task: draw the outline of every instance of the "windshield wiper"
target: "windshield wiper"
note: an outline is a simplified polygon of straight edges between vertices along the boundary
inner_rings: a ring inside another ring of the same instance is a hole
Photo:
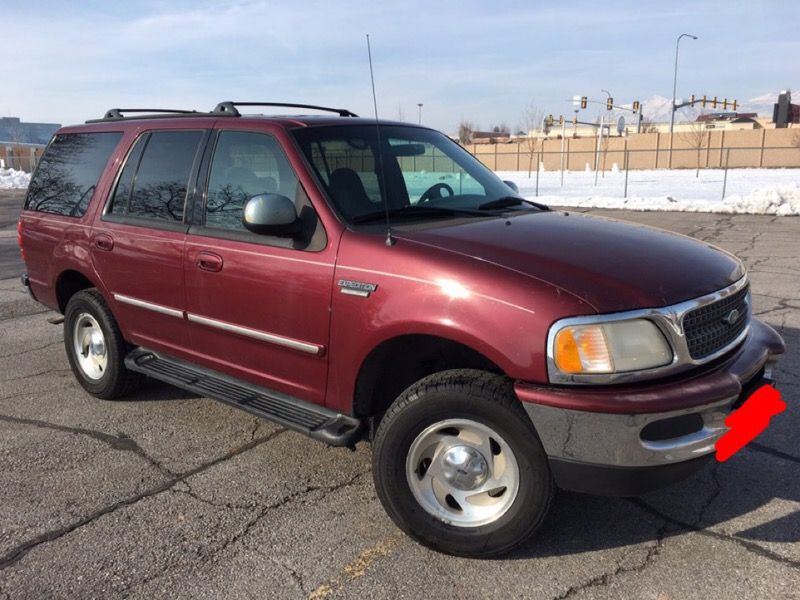
[[[505,208],[514,206],[518,206],[524,203],[531,205],[541,210],[546,211],[550,210],[548,206],[539,203],[534,201],[514,196],[504,196],[477,206],[479,210],[488,210]]]
[[[430,216],[434,217],[463,216],[486,217],[485,212],[477,210],[428,206],[409,205],[399,208],[392,209],[388,211],[389,217],[416,217],[421,216],[425,217]],[[351,218],[351,223],[358,224],[381,220],[386,218],[386,211],[375,211]]]

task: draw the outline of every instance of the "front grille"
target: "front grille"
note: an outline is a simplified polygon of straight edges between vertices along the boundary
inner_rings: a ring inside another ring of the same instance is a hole
[[[725,348],[737,339],[745,329],[749,321],[748,292],[749,287],[746,286],[736,293],[712,303],[690,311],[684,316],[683,327],[690,356],[695,360],[703,359]],[[738,311],[738,318],[734,320],[730,318],[734,310]]]

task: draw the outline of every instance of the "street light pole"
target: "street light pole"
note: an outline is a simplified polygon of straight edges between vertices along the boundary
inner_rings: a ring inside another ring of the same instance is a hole
[[[423,103],[417,103],[419,111],[418,123],[421,125],[422,115],[422,111]]]
[[[677,72],[678,68],[679,45],[682,38],[687,37],[697,41],[698,37],[687,33],[683,33],[677,38],[676,45],[674,69],[673,90],[672,103],[671,107],[670,134],[673,134],[674,124],[674,120],[676,109]]]
[[[683,33],[676,39],[676,45],[674,69],[673,88],[673,94],[671,108],[671,113],[669,133],[669,144],[668,167],[671,170],[672,164],[673,140],[674,136],[673,133],[676,108],[677,72],[678,66],[679,46],[682,38],[687,37],[697,41],[698,37],[687,33]]]

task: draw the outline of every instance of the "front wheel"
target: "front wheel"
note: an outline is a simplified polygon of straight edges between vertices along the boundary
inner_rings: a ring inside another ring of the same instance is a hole
[[[485,372],[470,370],[451,370],[426,377],[406,390],[387,411],[376,433],[373,456],[373,474],[378,495],[392,520],[409,535],[427,546],[446,553],[465,556],[486,557],[506,553],[529,539],[543,521],[552,500],[554,488],[546,457],[534,429],[515,396],[510,382],[505,378]]]

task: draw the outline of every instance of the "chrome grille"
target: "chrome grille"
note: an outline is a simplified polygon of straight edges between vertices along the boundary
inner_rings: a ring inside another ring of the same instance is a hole
[[[748,293],[750,286],[746,286],[737,292],[714,302],[687,312],[683,319],[683,328],[689,353],[693,360],[699,360],[709,356],[723,349],[737,339],[747,327],[750,318]]]

